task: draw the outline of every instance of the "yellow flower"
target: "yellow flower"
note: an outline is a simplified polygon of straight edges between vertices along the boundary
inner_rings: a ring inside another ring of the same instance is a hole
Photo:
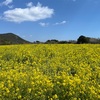
[[[16,88],[16,92],[19,91],[19,88]]]
[[[59,98],[58,97],[56,93],[53,97],[55,99]]]
[[[18,99],[21,99],[22,96],[20,95],[18,95]]]
[[[66,84],[66,83],[62,83],[64,87]]]
[[[28,92],[30,93],[32,89],[30,88],[28,88]]]
[[[6,88],[6,92],[9,93],[10,92],[8,88]]]

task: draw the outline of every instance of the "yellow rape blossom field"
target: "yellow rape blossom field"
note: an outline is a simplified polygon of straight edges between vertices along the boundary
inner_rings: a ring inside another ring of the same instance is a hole
[[[100,45],[98,44],[31,44],[27,45],[23,44],[25,45],[10,45],[0,46],[0,100],[100,100]]]

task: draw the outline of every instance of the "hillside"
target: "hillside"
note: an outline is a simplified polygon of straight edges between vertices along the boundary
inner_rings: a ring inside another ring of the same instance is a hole
[[[4,34],[0,34],[0,45],[3,44],[1,45],[6,44],[4,45],[9,44],[26,44],[31,42],[25,40],[18,36],[12,33],[6,33]]]

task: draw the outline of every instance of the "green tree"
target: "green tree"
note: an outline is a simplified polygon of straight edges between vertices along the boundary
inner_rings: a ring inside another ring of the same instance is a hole
[[[85,43],[89,43],[89,38],[82,35],[77,39],[77,43],[79,44],[83,43],[81,44]]]

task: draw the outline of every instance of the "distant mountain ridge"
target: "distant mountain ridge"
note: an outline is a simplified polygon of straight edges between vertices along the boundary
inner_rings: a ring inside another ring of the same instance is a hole
[[[32,43],[28,41],[23,39],[17,35],[16,35],[13,33],[3,33],[5,34],[0,34],[0,45],[13,44],[27,44]]]

